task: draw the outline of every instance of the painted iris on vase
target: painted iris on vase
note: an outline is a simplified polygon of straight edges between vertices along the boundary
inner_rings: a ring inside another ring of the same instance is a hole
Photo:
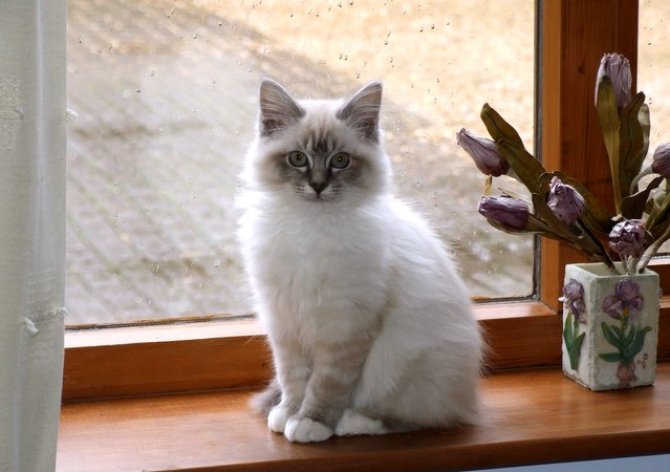
[[[563,336],[567,350],[570,362],[570,367],[576,370],[578,367],[580,355],[585,333],[579,334],[579,324],[586,324],[586,311],[584,299],[584,290],[582,284],[574,279],[570,279],[563,289],[563,295],[559,300],[564,302],[564,308],[567,313],[563,332]]]
[[[636,367],[635,358],[643,348],[646,334],[652,330],[650,326],[642,327],[639,319],[644,306],[644,298],[640,292],[640,286],[630,278],[626,278],[615,285],[614,293],[606,297],[602,304],[602,310],[618,323],[609,324],[603,321],[601,325],[604,338],[617,351],[598,354],[600,358],[608,362],[618,362],[617,375],[619,382],[619,387],[624,388],[630,386],[637,378],[635,374]]]

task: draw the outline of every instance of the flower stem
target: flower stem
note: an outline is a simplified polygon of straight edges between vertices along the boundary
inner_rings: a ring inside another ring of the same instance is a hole
[[[621,330],[622,336],[625,340],[625,333],[628,328],[629,320],[629,314],[625,308],[623,315],[622,313],[621,322]]]
[[[484,188],[483,192],[484,196],[489,196],[491,195],[492,183],[492,175],[491,177],[490,175],[486,177],[484,184]]]
[[[579,366],[579,360],[581,352],[581,348],[585,335],[584,333],[578,336],[578,329],[579,325],[576,316],[569,312],[568,313],[565,322],[563,333],[563,337],[568,355],[571,369],[577,370]]]
[[[651,259],[658,251],[660,247],[670,236],[670,226],[664,231],[661,237],[656,240],[645,253],[641,260],[639,272],[642,273],[644,272]]]

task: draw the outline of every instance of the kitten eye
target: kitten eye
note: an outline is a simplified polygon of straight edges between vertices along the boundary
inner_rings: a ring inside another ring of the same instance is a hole
[[[342,152],[335,155],[331,160],[330,165],[334,168],[343,169],[349,166],[350,162],[350,158],[348,154]]]
[[[297,151],[293,151],[287,154],[287,163],[291,166],[296,168],[305,167],[308,162],[307,156],[303,152]]]

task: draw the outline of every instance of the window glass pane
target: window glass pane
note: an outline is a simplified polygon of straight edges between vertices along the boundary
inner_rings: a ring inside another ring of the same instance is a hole
[[[649,151],[644,166],[650,165],[654,151],[659,145],[670,142],[670,84],[667,79],[667,75],[670,70],[670,50],[667,46],[667,30],[670,19],[670,3],[660,0],[644,0],[640,2],[639,21],[637,90],[645,92],[646,102],[649,106],[651,127],[649,141]],[[659,253],[666,255],[670,252],[670,243],[664,243]]]
[[[397,191],[427,216],[450,245],[475,298],[522,296],[532,294],[533,238],[508,236],[489,227],[476,210],[485,178],[455,142],[455,134],[462,126],[486,135],[478,116],[481,105],[488,101],[518,128],[528,148],[533,149],[534,47],[534,1],[526,0],[380,2],[375,0],[282,2],[278,1],[68,0],[68,99],[72,117],[69,128],[68,177],[68,301],[70,325],[120,323],[148,319],[215,315],[236,316],[251,313],[250,299],[235,240],[235,213],[233,204],[243,157],[253,132],[260,79],[273,77],[297,97],[338,96],[351,93],[367,80],[382,79],[385,86],[383,121],[387,151],[394,163]],[[519,191],[511,179],[500,179],[504,188]]]
[[[667,26],[670,19],[670,3],[660,0],[643,0],[640,5],[638,53],[638,70],[637,89],[644,92],[647,98],[646,102],[649,106],[651,127],[648,160],[650,164],[654,149],[659,145],[670,141],[670,83],[667,79],[667,74],[670,69],[670,49],[666,45]]]

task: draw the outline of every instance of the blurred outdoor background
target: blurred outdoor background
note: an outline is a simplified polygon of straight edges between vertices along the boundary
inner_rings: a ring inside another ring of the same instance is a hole
[[[68,106],[70,110],[68,164],[68,324],[72,326],[125,323],[166,318],[240,316],[254,312],[237,248],[234,197],[239,187],[238,174],[254,130],[260,80],[266,76],[279,81],[296,97],[347,96],[369,80],[384,80],[383,122],[387,151],[394,164],[397,192],[429,218],[453,252],[473,297],[480,299],[522,297],[533,293],[533,238],[512,237],[490,228],[476,210],[484,180],[467,155],[455,145],[455,133],[463,126],[485,135],[478,114],[483,103],[488,102],[518,128],[527,148],[533,150],[535,15],[533,0],[411,1],[344,0],[340,1],[220,0],[68,0]],[[641,8],[639,88],[648,93],[652,119],[652,149],[663,141],[663,121],[669,110],[661,106],[668,87],[663,78],[670,70],[669,50],[661,43],[670,3],[647,0]],[[502,188],[519,191],[512,179],[498,179]]]

